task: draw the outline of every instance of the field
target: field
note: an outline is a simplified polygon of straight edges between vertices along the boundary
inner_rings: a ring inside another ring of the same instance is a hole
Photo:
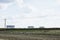
[[[53,28],[55,29],[0,29],[0,39],[9,40],[60,40],[60,29],[57,29]]]

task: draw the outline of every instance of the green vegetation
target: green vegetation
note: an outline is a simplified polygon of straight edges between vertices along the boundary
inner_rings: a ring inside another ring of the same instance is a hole
[[[40,29],[41,28],[37,29],[39,28],[35,29],[0,29],[0,34],[24,34],[29,35],[27,34],[39,35],[48,35],[46,34],[51,35],[60,35],[60,29],[44,29],[46,28]]]
[[[60,40],[60,29],[44,29],[46,28],[42,29],[40,28],[38,29],[0,29],[0,38],[12,40],[14,39],[15,40],[58,40],[59,39]]]

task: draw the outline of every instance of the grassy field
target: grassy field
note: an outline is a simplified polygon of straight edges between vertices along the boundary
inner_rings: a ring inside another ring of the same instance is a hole
[[[43,35],[49,34],[50,35],[60,35],[60,29],[54,29],[56,28],[52,29],[46,29],[42,28],[44,29],[0,29],[0,34],[26,34],[27,36],[27,34],[40,35],[40,34]]]
[[[0,38],[3,38],[9,40],[60,40],[60,29],[59,28],[57,29],[53,28],[55,29],[44,29],[46,28],[40,29],[41,28],[37,29],[0,29]]]

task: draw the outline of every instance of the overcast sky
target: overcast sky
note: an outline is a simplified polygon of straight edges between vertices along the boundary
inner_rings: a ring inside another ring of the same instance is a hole
[[[0,0],[0,28],[4,28],[4,20],[2,20],[6,18],[7,20],[7,25],[15,25],[15,28],[27,28],[27,26],[32,26],[37,27],[44,26],[48,28],[53,27],[60,27],[60,0]]]

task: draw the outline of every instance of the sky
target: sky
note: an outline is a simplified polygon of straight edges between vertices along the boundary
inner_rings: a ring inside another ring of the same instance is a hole
[[[8,19],[5,21],[7,21],[7,25],[15,25],[15,28],[27,28],[29,26],[35,26],[33,27],[37,28],[41,26],[45,26],[43,27],[49,28],[58,27],[59,29],[60,25],[60,0],[0,0],[0,28],[4,28],[4,19]]]

